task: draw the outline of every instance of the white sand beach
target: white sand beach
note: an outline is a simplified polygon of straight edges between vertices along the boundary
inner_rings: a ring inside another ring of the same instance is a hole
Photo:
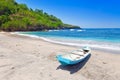
[[[55,44],[51,43],[38,39],[22,36],[17,35],[4,32],[1,32],[0,35],[0,80],[120,80],[120,54],[109,53],[101,50],[102,51],[92,49],[92,53],[90,57],[86,60],[81,63],[78,64],[73,66],[61,66],[59,62],[56,59],[56,55],[61,53],[65,51],[67,52],[72,51],[78,49],[78,47],[73,47]]]

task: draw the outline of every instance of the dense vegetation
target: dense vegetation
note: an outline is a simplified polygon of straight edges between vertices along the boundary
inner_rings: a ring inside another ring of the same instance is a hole
[[[16,2],[14,1],[16,0],[0,0],[0,30],[9,31],[24,31],[41,30],[54,29],[69,28],[78,28],[78,26],[73,26],[68,24],[64,24],[61,20],[56,17],[52,15],[50,15],[42,10],[37,9],[33,10],[34,9],[29,8],[24,4],[19,4]]]

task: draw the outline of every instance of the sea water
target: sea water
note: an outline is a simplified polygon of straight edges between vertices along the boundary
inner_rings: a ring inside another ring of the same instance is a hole
[[[120,51],[120,28],[87,28],[83,29],[71,29],[55,30],[51,30],[44,32],[46,31],[25,32],[18,32],[21,34],[33,37],[40,38],[47,41],[54,43],[63,44],[63,45],[76,46],[88,46],[94,48],[110,50],[115,50]]]

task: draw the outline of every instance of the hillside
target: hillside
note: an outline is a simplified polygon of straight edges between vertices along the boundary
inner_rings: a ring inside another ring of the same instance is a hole
[[[42,10],[38,9],[33,10],[33,9],[27,7],[27,5],[23,4],[19,4],[14,0],[1,0],[0,3],[0,30],[7,31],[31,31],[42,30],[55,29],[70,28],[79,28],[79,26],[75,26],[67,24],[65,24],[58,18],[53,15],[50,15]]]

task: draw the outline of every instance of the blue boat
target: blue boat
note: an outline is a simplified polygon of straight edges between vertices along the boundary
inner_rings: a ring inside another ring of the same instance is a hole
[[[58,55],[56,56],[57,60],[62,64],[60,65],[71,65],[76,64],[82,61],[87,57],[90,55],[90,48],[86,47],[81,50],[76,50],[69,53],[61,54],[63,55]]]

